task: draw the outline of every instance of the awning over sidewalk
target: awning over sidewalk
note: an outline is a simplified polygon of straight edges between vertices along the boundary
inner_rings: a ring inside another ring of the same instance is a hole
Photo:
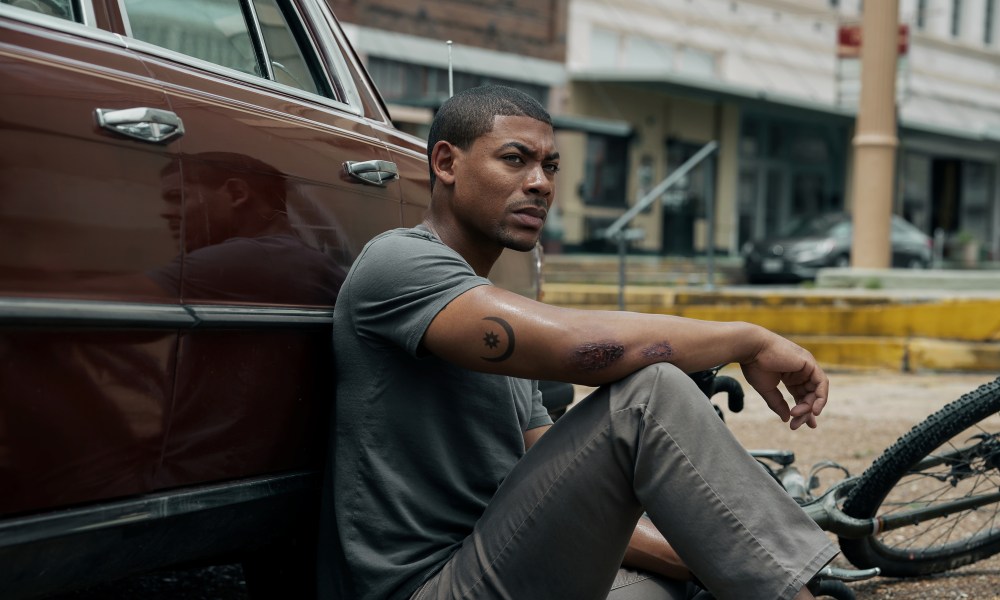
[[[562,115],[552,115],[553,125],[556,130],[570,130],[619,137],[630,137],[634,131],[632,125],[626,121],[605,119],[593,117]]]
[[[838,121],[850,125],[857,117],[857,107],[842,106],[723,82],[715,79],[687,76],[671,72],[600,69],[588,69],[569,73],[569,81],[623,86],[710,102],[732,102],[748,108],[797,113],[802,116]],[[1000,111],[968,102],[963,102],[911,92],[900,104],[899,133],[926,133],[966,140],[1000,142]]]

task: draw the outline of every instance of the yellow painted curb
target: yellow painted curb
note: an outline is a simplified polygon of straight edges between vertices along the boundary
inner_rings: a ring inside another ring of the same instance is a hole
[[[904,371],[909,372],[931,371],[1000,372],[1000,343],[977,343],[919,338],[911,339],[876,337],[836,336],[790,336],[791,339],[811,352],[824,368],[842,368]]]
[[[898,371],[905,370],[907,354],[907,344],[905,340],[889,338],[849,336],[836,337],[826,336],[791,336],[790,339],[810,351],[821,365],[825,368],[837,367],[855,369],[890,370]]]
[[[909,371],[933,370],[980,371],[1000,373],[1000,343],[965,343],[946,340],[921,339],[911,341],[909,345]]]

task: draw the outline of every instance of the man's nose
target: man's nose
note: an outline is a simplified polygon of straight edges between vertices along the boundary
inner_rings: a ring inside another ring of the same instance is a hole
[[[551,196],[553,189],[553,183],[542,165],[538,165],[530,169],[525,179],[525,189],[530,193],[547,197]]]

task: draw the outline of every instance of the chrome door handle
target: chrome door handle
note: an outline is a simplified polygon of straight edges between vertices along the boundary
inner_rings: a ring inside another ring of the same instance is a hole
[[[137,107],[119,110],[99,108],[95,110],[98,125],[107,130],[146,142],[155,143],[165,143],[184,134],[184,127],[180,118],[172,112],[160,109],[145,107]]]
[[[375,160],[361,162],[347,161],[343,163],[345,171],[350,175],[360,181],[366,183],[380,186],[384,186],[386,182],[398,179],[398,172],[396,164],[389,161]]]

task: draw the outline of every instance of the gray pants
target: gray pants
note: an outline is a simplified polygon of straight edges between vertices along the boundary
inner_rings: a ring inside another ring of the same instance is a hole
[[[719,600],[735,598],[787,599],[793,597],[817,571],[837,553],[834,545],[772,478],[742,448],[689,377],[671,365],[652,366],[597,391],[567,413],[536,444],[508,475],[470,536],[442,569],[414,593],[413,600],[490,599],[527,600],[542,599],[691,598],[690,586],[656,580],[628,581],[627,572],[620,572],[621,560],[638,519],[644,510],[690,568]]]

